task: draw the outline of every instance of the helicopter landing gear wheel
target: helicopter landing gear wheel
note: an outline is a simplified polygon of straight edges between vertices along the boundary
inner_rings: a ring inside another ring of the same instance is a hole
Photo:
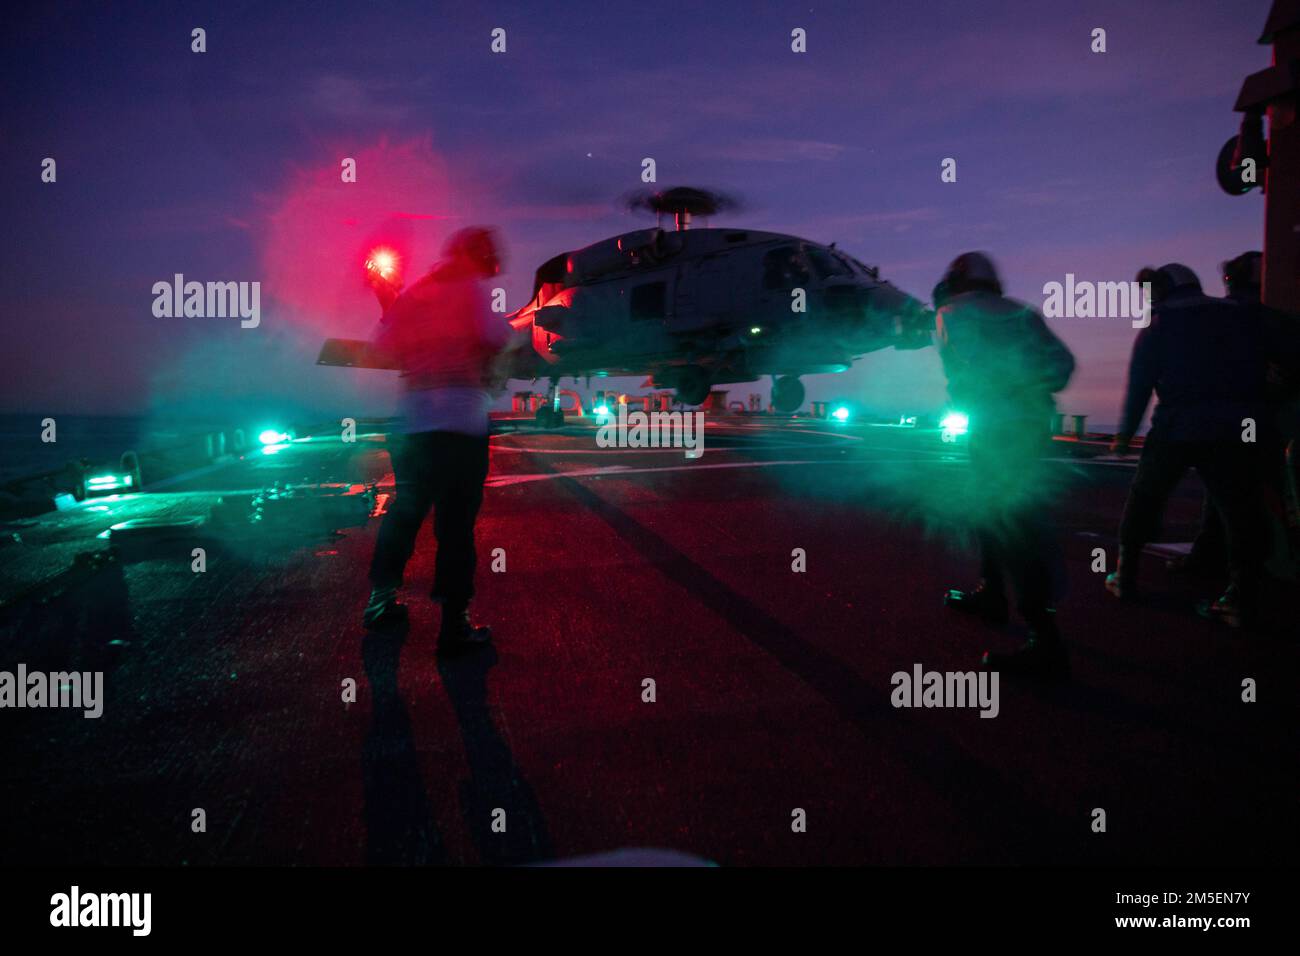
[[[538,427],[544,429],[558,428],[564,426],[564,413],[558,405],[557,398],[558,379],[553,377],[548,379],[545,401],[537,408],[535,415],[535,420]]]
[[[675,389],[677,400],[685,405],[700,405],[708,399],[711,388],[711,384],[708,373],[702,368],[698,366],[686,366],[679,371]]]
[[[771,397],[772,405],[777,412],[783,414],[793,414],[803,405],[806,390],[797,376],[783,376],[775,380],[772,388]]]

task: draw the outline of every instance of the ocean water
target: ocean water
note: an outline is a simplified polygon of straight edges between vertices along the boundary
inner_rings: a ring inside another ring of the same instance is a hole
[[[85,458],[96,464],[117,464],[122,453],[129,450],[142,451],[177,444],[188,435],[203,431],[200,425],[166,426],[146,417],[54,415],[56,442],[42,442],[42,421],[46,416],[38,414],[0,415],[0,483],[62,468],[71,460]]]

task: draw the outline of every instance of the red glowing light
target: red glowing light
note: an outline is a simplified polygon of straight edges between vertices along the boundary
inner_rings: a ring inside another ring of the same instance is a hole
[[[385,280],[392,280],[397,272],[398,259],[395,253],[389,249],[381,247],[372,251],[364,264],[367,272],[377,275]]]

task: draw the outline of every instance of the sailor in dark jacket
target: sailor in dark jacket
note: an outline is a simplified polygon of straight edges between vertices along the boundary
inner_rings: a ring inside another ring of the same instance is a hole
[[[1013,586],[1019,610],[1029,627],[1029,640],[1016,654],[985,654],[985,666],[1053,678],[1068,677],[1068,661],[1053,609],[1051,553],[1052,541],[1042,459],[1049,443],[1054,394],[1065,387],[1074,369],[1074,357],[1033,308],[1003,296],[1001,282],[990,259],[975,251],[956,258],[935,291],[937,344],[952,401],[969,414],[969,449],[971,473],[978,495],[975,518],[982,552],[982,581],[971,591],[950,590],[945,597],[946,606],[999,623],[1007,618],[1006,584]]]
[[[1187,267],[1173,262],[1157,270],[1143,269],[1137,281],[1150,282],[1153,308],[1150,324],[1136,336],[1130,363],[1127,391],[1114,449],[1123,455],[1139,428],[1153,391],[1158,400],[1121,522],[1118,567],[1106,580],[1107,589],[1121,599],[1134,595],[1141,549],[1158,534],[1168,498],[1189,469],[1196,468],[1225,527],[1232,584],[1213,608],[1227,623],[1238,626],[1253,613],[1262,563],[1263,516],[1257,498],[1263,444],[1270,438],[1265,398],[1266,343],[1260,313],[1234,301],[1205,296],[1196,275]]]

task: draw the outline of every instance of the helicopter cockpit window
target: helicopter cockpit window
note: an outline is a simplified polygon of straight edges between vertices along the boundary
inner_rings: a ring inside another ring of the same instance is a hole
[[[864,264],[859,260],[853,257],[846,256],[836,253],[838,259],[839,258],[858,272],[874,279],[878,278],[878,274],[877,270]]]
[[[774,248],[765,254],[763,259],[764,287],[768,289],[791,289],[809,282],[810,276],[796,246],[791,245]]]
[[[867,274],[866,268],[859,265],[854,260],[835,252],[835,258],[847,268],[852,273],[856,273]]]
[[[663,320],[666,316],[665,302],[666,296],[666,282],[660,281],[640,285],[631,291],[629,303],[631,320]]]
[[[548,299],[564,287],[569,257],[567,253],[562,253],[546,261],[537,269],[533,289],[533,297],[544,301]]]
[[[839,257],[820,247],[810,245],[805,247],[806,254],[820,278],[825,279],[834,276],[852,276],[852,271]]]

